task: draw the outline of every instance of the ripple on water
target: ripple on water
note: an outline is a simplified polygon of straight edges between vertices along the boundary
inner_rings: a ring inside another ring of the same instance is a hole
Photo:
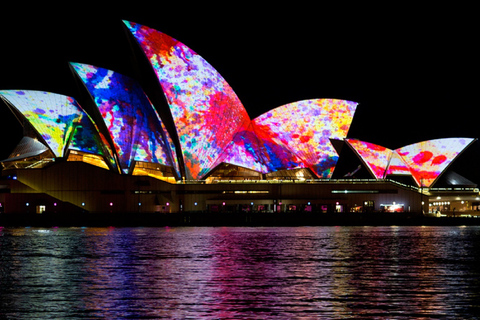
[[[247,228],[233,227],[229,228],[40,228],[2,229],[0,235],[0,312],[8,318],[82,317],[87,318],[143,318],[266,319],[356,318],[371,319],[386,317],[410,319],[435,317],[468,318],[479,313],[480,273],[480,227],[335,227]]]

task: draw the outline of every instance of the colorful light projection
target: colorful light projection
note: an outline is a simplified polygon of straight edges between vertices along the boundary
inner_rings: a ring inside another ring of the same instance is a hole
[[[476,139],[470,138],[447,138],[443,139],[429,140],[409,145],[392,151],[392,150],[374,144],[353,139],[346,139],[347,143],[352,147],[367,165],[377,179],[381,179],[389,175],[411,175],[418,186],[425,187],[430,187],[456,157]]]
[[[275,144],[283,147],[297,156],[295,168],[309,168],[320,178],[330,178],[338,160],[338,155],[329,139],[344,139],[350,127],[357,104],[351,101],[331,99],[314,99],[301,101],[278,107],[254,119],[253,121],[257,135],[260,131]],[[291,169],[290,164],[282,164],[282,169]],[[267,151],[267,155],[272,154]]]
[[[471,138],[448,138],[444,139],[429,140],[413,144],[397,149],[396,151],[403,159],[408,166],[417,184],[423,187],[430,187],[440,175],[457,156],[476,139]]]
[[[386,173],[386,169],[392,156],[393,151],[392,150],[379,145],[354,139],[346,139],[345,141],[355,150],[364,162],[372,174],[378,179],[383,179]]]
[[[132,22],[124,21],[142,48],[155,71],[169,104],[179,137],[186,168],[187,179],[197,179],[203,177],[206,173],[221,162],[234,164],[264,173],[280,170],[309,167],[320,177],[330,177],[336,164],[338,156],[328,138],[340,139],[346,136],[357,104],[349,101],[327,99],[303,101],[280,107],[256,119],[252,125],[244,107],[229,85],[212,66],[192,50],[180,42],[156,30]],[[283,112],[289,112],[287,117]]]
[[[264,173],[270,173],[275,171],[302,168],[309,168],[320,178],[330,178],[337,162],[338,156],[329,138],[338,139],[345,138],[352,120],[357,103],[342,100],[328,99],[317,99],[301,101],[285,105],[270,111],[254,119],[248,129],[237,134],[232,142],[226,149],[223,158],[218,162],[224,162],[240,166]]]
[[[301,159],[298,155],[294,153],[285,146],[277,143],[271,136],[268,131],[264,131],[261,127],[257,126],[253,123],[253,128],[258,140],[258,151],[267,170],[266,173],[269,173],[282,170],[287,170],[300,168],[304,168],[307,166],[303,159]]]
[[[73,68],[82,80],[93,98],[102,116],[112,138],[123,173],[128,173],[133,161],[151,162],[169,166],[175,166],[178,175],[179,170],[174,155],[175,150],[172,141],[161,122],[159,117],[137,81],[113,71],[89,65],[77,63],[71,63]]]
[[[241,131],[236,134],[233,139],[220,156],[212,167],[214,168],[222,162],[242,167],[263,173],[267,173],[270,171],[265,164],[265,161],[261,154],[260,142],[259,139],[254,131],[252,122],[247,129]]]
[[[0,92],[1,97],[18,110],[32,125],[52,151],[56,157],[65,157],[67,149],[71,149],[93,154],[103,155],[108,158],[111,157],[103,148],[103,143],[96,126],[88,115],[83,110],[73,98],[66,96],[49,92],[22,90],[8,90]]]
[[[145,53],[155,72],[169,104],[176,128],[184,160],[187,179],[199,179],[206,175],[226,147],[233,139],[237,132],[247,130],[250,119],[242,104],[230,86],[224,79],[206,60],[182,43],[165,34],[153,29],[131,22],[124,22],[138,42]]]
[[[257,171],[265,174],[281,170],[286,170],[306,167],[304,161],[285,147],[274,142],[267,133],[258,128],[254,129],[254,125],[252,122],[247,130],[241,131],[236,135],[231,143],[227,147],[214,165],[214,167],[222,162],[235,165]]]
[[[386,171],[385,178],[389,175],[409,175],[411,176],[412,174],[408,166],[400,155],[395,151],[393,151],[392,155],[387,168]]]

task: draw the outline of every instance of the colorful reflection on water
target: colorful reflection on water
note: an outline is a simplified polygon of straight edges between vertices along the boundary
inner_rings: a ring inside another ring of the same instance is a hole
[[[8,318],[55,318],[78,317],[93,318],[240,319],[264,319],[373,318],[418,319],[435,317],[468,318],[480,313],[480,227],[391,227],[203,228],[24,228],[18,229],[0,228],[0,314]]]

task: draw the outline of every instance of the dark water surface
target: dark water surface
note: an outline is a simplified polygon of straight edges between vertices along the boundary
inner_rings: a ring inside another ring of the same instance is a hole
[[[445,318],[470,319],[480,315],[480,227],[251,227],[201,227],[175,228],[0,228],[0,319],[66,319],[86,318],[123,319],[127,318],[206,319],[417,319]]]

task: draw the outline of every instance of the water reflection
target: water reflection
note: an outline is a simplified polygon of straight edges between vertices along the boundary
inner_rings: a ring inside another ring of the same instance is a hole
[[[270,228],[40,228],[0,229],[0,313],[8,318],[57,318],[74,317],[127,318],[131,317],[176,319],[189,318],[217,319],[354,318],[427,318],[436,317],[467,318],[479,313],[479,280],[480,227],[322,227]]]

